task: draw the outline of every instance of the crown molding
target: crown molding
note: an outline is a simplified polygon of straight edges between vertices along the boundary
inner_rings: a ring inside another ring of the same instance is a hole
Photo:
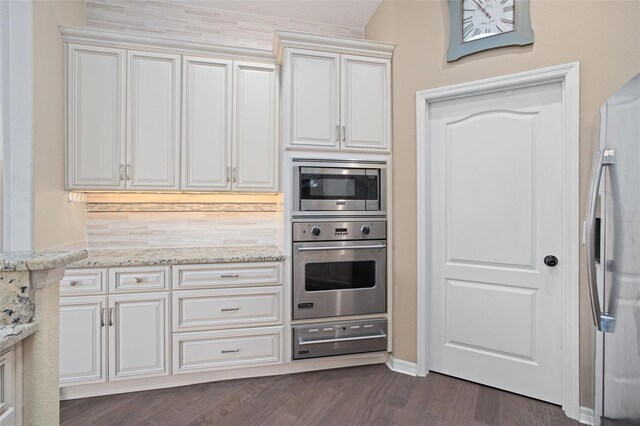
[[[281,64],[283,57],[284,48],[291,48],[306,49],[328,51],[337,53],[359,55],[388,59],[392,58],[395,45],[387,43],[339,37],[318,35],[304,33],[285,31],[275,31],[273,53]]]
[[[257,60],[274,64],[274,56],[271,50],[251,48],[195,41],[188,41],[118,32],[76,27],[67,27],[61,26],[60,30],[64,42],[84,44],[107,47],[114,47],[128,49],[137,49],[167,53],[186,54],[225,57],[233,59],[237,58]]]

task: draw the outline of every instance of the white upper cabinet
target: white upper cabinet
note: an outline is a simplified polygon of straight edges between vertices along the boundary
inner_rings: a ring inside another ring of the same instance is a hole
[[[67,189],[73,190],[183,191],[204,192],[277,192],[278,168],[279,70],[267,52],[243,48],[230,53],[228,47],[206,46],[206,52],[199,51],[206,45],[199,45],[182,55],[174,53],[186,48],[184,43],[162,47],[155,45],[153,40],[137,36],[126,45],[120,36],[115,40],[108,34],[93,30],[61,29],[67,48]],[[222,56],[245,57],[258,62],[247,62],[212,57],[217,51]],[[312,111],[304,121],[308,124],[314,120]],[[118,49],[122,46],[135,46],[141,50]],[[336,74],[339,67],[336,56],[333,67]],[[92,42],[110,48],[82,44]],[[340,79],[337,73],[332,79],[336,82]],[[199,58],[186,53],[205,55]],[[337,119],[338,109],[333,112]]]
[[[180,92],[180,56],[165,54],[128,51],[128,93],[127,100],[128,112],[127,171],[127,188],[134,190],[179,190],[179,142],[180,110],[179,106]]]
[[[369,58],[359,56],[343,55],[341,59],[341,70],[342,74],[341,83],[342,92],[341,103],[341,120],[344,130],[342,146],[346,148],[359,148],[387,150],[391,139],[390,118],[390,61],[386,59]]]
[[[67,72],[67,138],[67,188],[72,189],[94,189],[115,190],[124,188],[125,137],[126,51],[119,49],[69,44],[67,48],[68,67]]]
[[[232,65],[230,61],[191,57],[183,57],[182,154],[182,190],[218,191],[231,189],[230,179],[231,145]]]
[[[233,189],[237,191],[262,192],[277,192],[277,168],[278,164],[277,135],[277,68],[273,65],[236,62],[234,66],[234,118]]]
[[[290,104],[288,114],[289,122],[288,129],[290,133],[289,146],[320,146],[339,149],[340,122],[339,109],[339,82],[340,58],[339,54],[291,49],[288,53],[290,87],[289,100]]]
[[[388,153],[391,149],[391,59],[394,46],[386,43],[277,31],[275,45],[276,54],[283,65],[283,138],[287,148],[294,149],[357,151]]]

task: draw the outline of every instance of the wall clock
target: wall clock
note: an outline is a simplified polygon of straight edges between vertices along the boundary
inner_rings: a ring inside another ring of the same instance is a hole
[[[529,9],[529,0],[448,0],[450,15],[450,31],[449,48],[447,54],[447,61],[451,62],[470,54],[499,47],[514,45],[527,45],[533,43],[534,35],[531,25]]]

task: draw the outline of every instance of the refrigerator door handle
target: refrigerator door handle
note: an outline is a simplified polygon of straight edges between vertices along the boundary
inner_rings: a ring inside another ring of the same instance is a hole
[[[598,194],[603,170],[605,166],[609,166],[615,163],[614,150],[602,149],[596,155],[593,166],[587,202],[585,247],[586,255],[587,281],[591,305],[592,314],[595,326],[600,331],[610,331],[608,325],[612,319],[607,313],[603,314],[601,310],[596,275],[596,262],[594,253],[596,222],[596,211]],[[601,259],[604,265],[605,260]]]

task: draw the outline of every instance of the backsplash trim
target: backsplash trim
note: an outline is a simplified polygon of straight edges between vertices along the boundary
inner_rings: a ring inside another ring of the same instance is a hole
[[[122,212],[277,212],[277,203],[231,203],[227,202],[217,203],[213,202],[201,203],[191,203],[187,202],[173,203],[141,202],[107,203],[99,203],[87,202],[86,207],[87,213]]]

